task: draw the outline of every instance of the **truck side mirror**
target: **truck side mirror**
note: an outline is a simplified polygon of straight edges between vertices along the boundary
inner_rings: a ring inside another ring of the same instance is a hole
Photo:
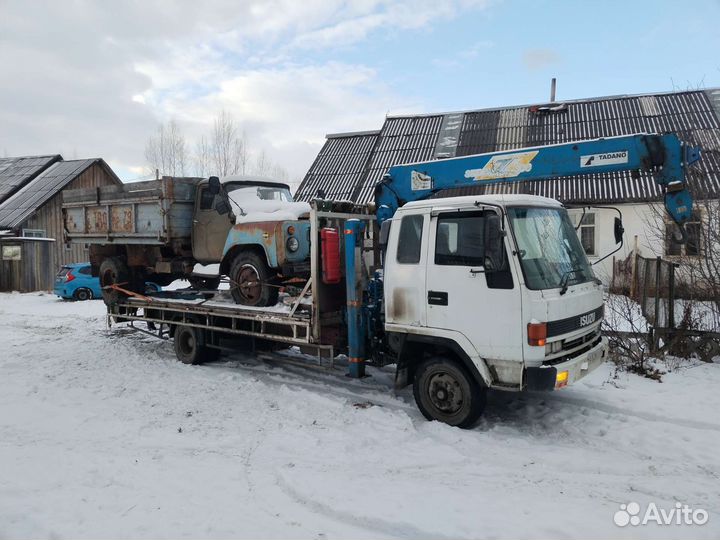
[[[388,242],[392,220],[386,220],[381,223],[379,234],[379,245],[382,250],[386,249]]]
[[[501,217],[495,213],[491,213],[485,218],[484,235],[484,265],[486,272],[495,272],[504,270],[506,267],[505,252],[503,242],[504,232],[502,229],[502,224]]]
[[[216,176],[210,176],[208,182],[208,190],[211,194],[216,195],[220,192],[221,186],[220,179]]]
[[[619,217],[614,217],[614,237],[616,244],[621,244],[623,240],[623,235],[625,231],[623,226],[622,221]]]
[[[215,206],[215,210],[221,215],[228,214],[231,210],[230,204],[224,199],[220,199],[216,202]]]

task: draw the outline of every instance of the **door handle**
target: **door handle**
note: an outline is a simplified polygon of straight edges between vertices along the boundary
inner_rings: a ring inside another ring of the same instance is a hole
[[[443,291],[428,291],[428,304],[437,305],[441,305],[448,306],[448,293]]]
[[[485,273],[484,267],[479,269],[470,269],[470,273],[474,275],[476,274]]]

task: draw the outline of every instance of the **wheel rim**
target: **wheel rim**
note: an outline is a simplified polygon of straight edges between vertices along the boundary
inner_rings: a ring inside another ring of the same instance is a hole
[[[244,304],[255,305],[260,300],[262,289],[262,285],[258,270],[252,264],[246,264],[241,267],[236,276],[234,288]]]
[[[460,411],[463,405],[464,399],[463,390],[459,382],[452,374],[443,371],[432,374],[428,379],[427,386],[427,394],[433,407],[444,414],[451,415],[455,414]]]
[[[179,347],[181,351],[184,355],[189,355],[194,351],[195,345],[195,338],[192,332],[186,331],[180,332],[179,341]]]

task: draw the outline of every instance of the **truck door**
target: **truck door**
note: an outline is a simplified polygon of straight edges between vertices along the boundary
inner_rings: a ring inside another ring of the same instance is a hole
[[[232,225],[228,215],[221,215],[215,209],[215,205],[218,199],[216,195],[210,193],[206,184],[200,186],[197,191],[192,231],[193,257],[201,263],[216,263],[221,261],[228,232]]]
[[[490,274],[485,272],[483,257],[484,251],[483,243],[485,217],[488,211],[451,211],[432,216],[430,222],[430,239],[427,260],[427,327],[461,332],[475,347],[482,358],[504,360],[522,360],[522,350],[524,333],[521,322],[521,297],[518,281],[514,279],[509,264],[507,271]]]
[[[415,326],[425,326],[425,283],[429,214],[427,210],[421,209],[413,213],[403,212],[401,218],[394,218],[390,234],[389,248],[385,263],[386,322],[391,324]]]

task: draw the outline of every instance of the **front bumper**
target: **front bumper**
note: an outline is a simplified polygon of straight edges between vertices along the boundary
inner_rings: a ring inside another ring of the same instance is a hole
[[[597,344],[587,351],[567,361],[550,366],[530,367],[525,369],[525,389],[545,391],[552,390],[575,383],[597,368],[607,358],[608,346],[608,339],[603,336]],[[558,381],[558,375],[563,373],[567,371],[567,377],[563,382]]]

